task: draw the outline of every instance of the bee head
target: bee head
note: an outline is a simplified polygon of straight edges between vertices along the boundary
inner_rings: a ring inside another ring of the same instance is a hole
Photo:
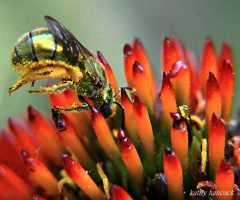
[[[105,118],[109,117],[113,112],[114,110],[114,105],[113,103],[114,97],[112,88],[110,84],[109,83],[107,87],[102,94],[93,98],[94,105],[98,108],[104,117]]]

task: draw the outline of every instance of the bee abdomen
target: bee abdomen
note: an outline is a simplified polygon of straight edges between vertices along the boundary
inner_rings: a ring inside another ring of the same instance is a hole
[[[28,35],[29,41],[29,48],[31,56],[33,61],[38,61],[38,58],[37,58],[35,50],[33,41],[32,34],[30,31]]]
[[[38,62],[40,60],[51,60],[62,61],[66,62],[69,59],[67,50],[64,45],[65,44],[60,42],[62,41],[57,41],[49,31],[49,30],[45,28],[41,28],[25,34],[24,36],[20,38],[17,44],[14,49],[12,56],[12,63],[16,68],[19,67],[25,66],[30,63],[34,62]]]
[[[57,44],[57,42],[54,38],[54,41],[53,46],[51,54],[49,58],[52,60],[56,60]]]

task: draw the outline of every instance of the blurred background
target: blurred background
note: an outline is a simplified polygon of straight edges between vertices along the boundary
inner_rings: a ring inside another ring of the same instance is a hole
[[[156,75],[161,79],[160,66],[160,50],[164,37],[175,35],[178,37],[182,44],[191,49],[196,53],[196,58],[200,57],[203,44],[206,36],[211,37],[215,45],[216,51],[218,52],[223,41],[229,42],[233,49],[235,61],[235,76],[239,84],[240,56],[240,1],[226,1],[222,0],[208,1],[198,1],[180,0],[176,1],[168,0],[131,0],[112,1],[96,0],[89,1],[77,0],[63,0],[59,1],[55,0],[50,1],[46,0],[36,1],[20,0],[2,1],[0,9],[0,61],[1,65],[0,70],[0,124],[5,125],[8,117],[15,117],[26,114],[28,105],[31,105],[42,113],[50,116],[50,106],[47,95],[34,95],[28,94],[29,85],[21,88],[12,94],[12,96],[7,96],[8,88],[12,86],[20,76],[20,73],[13,71],[10,62],[10,56],[14,46],[19,38],[25,33],[35,28],[46,27],[43,15],[49,15],[56,19],[68,28],[82,44],[94,53],[99,49],[112,67],[118,81],[119,86],[126,86],[123,69],[123,46],[127,43],[132,44],[135,37],[139,38],[146,50]],[[240,104],[237,97],[235,97],[234,110],[238,108]],[[239,85],[235,96],[239,96]]]

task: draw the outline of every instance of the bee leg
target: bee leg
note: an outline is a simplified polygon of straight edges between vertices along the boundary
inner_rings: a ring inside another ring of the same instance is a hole
[[[61,132],[66,130],[67,128],[63,118],[62,118],[61,114],[53,109],[52,110],[52,118],[58,131]]]
[[[80,106],[74,103],[69,107],[65,108],[60,107],[56,106],[52,106],[54,107],[52,109],[58,112],[63,113],[76,113],[86,111],[90,109],[90,105],[88,103],[82,96],[78,96],[79,101],[84,105],[82,106]]]
[[[21,81],[17,81],[19,82],[15,84],[11,87],[9,89],[8,95],[11,95],[12,92],[17,90],[19,88],[28,83],[27,81],[23,80]]]
[[[71,81],[66,81],[62,82],[61,80],[58,85],[54,85],[50,87],[46,87],[40,88],[36,90],[30,90],[29,93],[37,93],[46,94],[59,93],[63,92],[71,87],[72,83]]]

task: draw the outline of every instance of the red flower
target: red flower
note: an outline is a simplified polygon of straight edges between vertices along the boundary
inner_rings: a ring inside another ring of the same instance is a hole
[[[154,198],[185,199],[197,199],[201,193],[210,196],[220,194],[219,199],[232,199],[232,195],[238,196],[237,187],[240,183],[239,175],[240,167],[239,137],[237,133],[237,127],[233,130],[230,115],[234,81],[231,50],[228,44],[224,42],[219,58],[215,53],[211,40],[207,38],[204,46],[199,70],[193,56],[192,52],[182,47],[177,39],[173,37],[164,39],[161,56],[161,62],[163,75],[161,87],[157,86],[157,80],[158,76],[154,75],[146,54],[139,40],[134,41],[133,46],[125,45],[124,50],[124,68],[128,85],[133,89],[128,96],[124,88],[121,89],[121,96],[116,97],[124,107],[125,121],[125,130],[121,129],[122,116],[118,109],[115,115],[106,120],[98,110],[92,107],[90,111],[72,114],[61,114],[55,113],[55,126],[51,120],[47,120],[31,106],[28,110],[28,118],[21,121],[10,119],[8,130],[2,130],[0,136],[1,149],[0,154],[0,199],[28,199],[33,195],[32,199],[93,199],[150,199]],[[66,107],[78,102],[75,94],[68,90],[62,93],[50,95],[50,100],[53,106]],[[109,65],[99,51],[97,57],[105,69],[108,79],[116,94],[118,90],[117,82]]]

